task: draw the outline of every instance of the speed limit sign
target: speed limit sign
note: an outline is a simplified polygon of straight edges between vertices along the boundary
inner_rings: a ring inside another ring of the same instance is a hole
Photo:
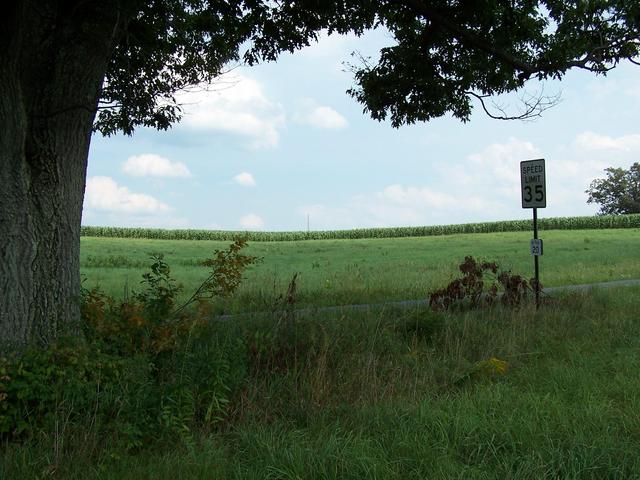
[[[522,198],[522,208],[546,208],[546,196],[545,161],[544,159],[521,161],[520,163]]]
[[[536,309],[540,304],[539,258],[543,253],[543,245],[542,240],[538,238],[537,209],[546,207],[546,186],[545,163],[545,159],[537,159],[520,162],[522,208],[531,208],[533,213],[533,229],[534,237],[531,241],[530,246],[531,253],[534,257],[535,290],[536,302]]]

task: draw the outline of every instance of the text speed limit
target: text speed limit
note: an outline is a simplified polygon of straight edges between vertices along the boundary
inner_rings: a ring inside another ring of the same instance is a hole
[[[546,188],[545,159],[538,159],[520,162],[521,183],[522,191],[522,208],[546,208]]]

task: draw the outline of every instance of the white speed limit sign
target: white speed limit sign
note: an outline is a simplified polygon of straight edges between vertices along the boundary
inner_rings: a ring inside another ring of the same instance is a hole
[[[522,191],[522,208],[546,208],[546,194],[545,159],[537,159],[520,162],[521,183]]]

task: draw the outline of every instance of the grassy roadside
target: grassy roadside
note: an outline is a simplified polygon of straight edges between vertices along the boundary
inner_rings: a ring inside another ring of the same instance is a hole
[[[268,309],[274,297],[283,292],[293,274],[299,272],[300,306],[315,306],[425,298],[428,291],[441,287],[457,274],[457,266],[466,254],[497,261],[503,267],[529,276],[532,268],[528,247],[531,232],[504,232],[484,234],[465,234],[434,237],[355,240],[327,240],[288,242],[249,242],[248,253],[265,258],[263,262],[251,269],[235,298],[218,306],[223,311],[247,311]],[[229,242],[174,240],[154,240],[82,237],[81,242],[81,267],[88,287],[98,285],[109,294],[118,297],[124,294],[123,284],[127,284],[129,289],[138,287],[141,275],[148,267],[150,254],[157,252],[163,253],[175,277],[184,284],[186,291],[192,291],[204,278],[206,270],[197,263],[208,257],[215,248],[224,249]],[[545,254],[541,259],[541,278],[545,286],[576,284],[640,277],[640,229],[547,231],[542,234],[545,244]]]
[[[295,479],[362,478],[498,478],[638,478],[640,439],[640,355],[640,288],[633,287],[595,292],[591,295],[568,294],[554,299],[539,312],[529,307],[513,310],[500,308],[434,315],[420,310],[294,318],[275,318],[243,323],[222,322],[213,327],[219,337],[241,339],[246,343],[246,377],[234,396],[226,417],[213,430],[197,431],[195,444],[160,443],[133,453],[119,450],[107,441],[91,437],[91,428],[77,432],[56,432],[23,445],[5,445],[0,461],[0,478],[202,479],[217,478]]]

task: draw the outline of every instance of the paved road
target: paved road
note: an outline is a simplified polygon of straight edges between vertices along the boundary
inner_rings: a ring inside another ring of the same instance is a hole
[[[385,308],[408,308],[416,306],[428,306],[428,299],[422,299],[420,300],[407,300],[365,304],[355,304],[332,306],[305,308],[293,310],[297,314],[328,313],[340,313],[350,311],[372,311],[381,310]],[[585,291],[591,289],[602,289],[619,287],[634,286],[640,285],[640,279],[630,279],[628,280],[621,280],[588,284],[559,286],[557,287],[548,287],[543,289],[543,294],[548,295],[565,291]],[[216,316],[215,319],[226,320],[236,318],[267,316],[278,312],[252,312],[222,315]]]
[[[573,285],[554,287],[544,288],[543,291],[547,294],[562,291],[576,291],[587,290],[593,288],[609,288],[625,286],[633,286],[640,285],[640,279],[631,279],[627,280],[621,280],[588,284],[577,285]]]

